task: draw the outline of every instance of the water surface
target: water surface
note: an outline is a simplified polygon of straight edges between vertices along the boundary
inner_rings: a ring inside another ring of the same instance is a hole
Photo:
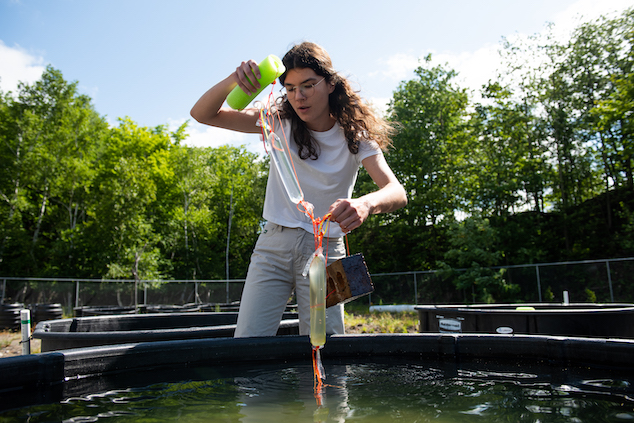
[[[551,368],[519,366],[509,369],[493,369],[489,366],[462,366],[458,368],[453,364],[410,362],[400,359],[350,363],[324,361],[327,385],[321,394],[315,396],[311,363],[245,365],[156,371],[151,374],[136,373],[119,379],[121,384],[128,387],[71,395],[57,403],[33,406],[0,412],[0,422],[26,421],[31,422],[163,422],[167,421],[200,422],[407,422],[634,422],[634,405],[631,382],[614,375],[607,377],[577,378],[567,373],[561,378]],[[133,380],[144,381],[148,377],[163,381],[137,386]]]

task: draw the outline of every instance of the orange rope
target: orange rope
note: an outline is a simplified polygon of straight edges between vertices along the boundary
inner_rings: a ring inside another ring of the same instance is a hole
[[[331,214],[327,214],[323,217],[319,219],[315,218],[310,207],[307,207],[307,202],[302,199],[297,205],[299,211],[307,215],[310,219],[313,225],[315,240],[315,250],[322,246],[322,240],[324,235],[323,226],[324,223],[329,220]],[[263,132],[263,136],[268,136],[265,126],[268,126],[270,132],[275,132],[275,119],[272,112],[271,105],[273,97],[274,88],[272,87],[268,97],[266,109],[266,113],[262,110],[260,110],[260,118],[262,122]],[[293,171],[293,173],[301,190],[301,188],[292,156],[290,153],[290,148],[286,134],[283,125],[280,125],[283,141],[289,154],[289,158]],[[279,110],[275,110],[275,114],[279,122],[281,122],[281,118],[279,114]],[[282,151],[273,144],[270,144],[275,148]],[[300,209],[300,204],[303,209]]]
[[[319,346],[313,346],[312,349],[313,373],[314,371],[314,390],[316,393],[321,391],[323,387],[323,376],[321,372],[320,361],[318,356],[319,352]]]
[[[328,243],[329,239],[328,235],[330,227],[329,221],[331,217],[330,212],[321,218],[315,218],[312,206],[302,198],[297,205],[297,209],[308,217],[312,221],[315,244],[315,252],[322,247],[323,238],[326,234],[327,242],[325,256],[326,264],[328,260]],[[321,393],[324,385],[323,381],[325,375],[322,374],[322,367],[319,352],[320,346],[312,346],[312,356],[314,376],[314,391],[319,405],[321,405]],[[275,119],[272,115],[270,106],[273,98],[273,87],[267,101],[266,114],[260,109],[260,116],[263,137],[268,137],[266,125],[269,132],[275,132]],[[299,185],[297,174],[290,151],[288,140],[283,125],[280,125],[283,141],[289,154],[289,160],[290,160],[294,175]],[[279,110],[276,110],[277,119],[281,123],[281,118],[279,114]],[[272,142],[273,148],[279,149]],[[323,225],[327,225],[326,229]]]

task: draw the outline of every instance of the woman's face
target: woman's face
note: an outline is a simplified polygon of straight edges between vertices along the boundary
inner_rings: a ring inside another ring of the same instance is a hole
[[[326,81],[324,77],[318,75],[311,68],[294,68],[287,72],[284,84],[289,102],[301,120],[305,122],[308,128],[312,130],[321,132],[326,131],[332,128],[335,122],[330,114],[328,98],[330,93],[334,90],[334,86]]]

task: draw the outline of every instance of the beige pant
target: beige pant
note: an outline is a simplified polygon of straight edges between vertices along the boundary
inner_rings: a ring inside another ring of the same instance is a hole
[[[315,250],[314,235],[302,229],[284,227],[268,222],[265,227],[256,244],[251,260],[241,300],[235,337],[275,336],[286,305],[294,289],[296,295],[300,322],[299,327],[301,335],[310,335],[310,313],[309,280],[302,275],[305,267]],[[327,334],[344,333],[343,306],[340,304],[326,309],[326,330]],[[328,249],[328,264],[345,256],[345,246],[342,238],[324,238],[322,244],[324,255]]]

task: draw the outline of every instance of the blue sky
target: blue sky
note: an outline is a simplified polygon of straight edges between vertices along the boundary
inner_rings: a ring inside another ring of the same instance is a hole
[[[542,32],[549,21],[564,34],[584,20],[634,7],[634,0],[456,0],[452,1],[400,0],[391,1],[353,0],[313,2],[283,1],[278,2],[177,0],[0,0],[0,90],[14,91],[18,80],[31,83],[38,78],[48,63],[61,71],[67,80],[78,81],[80,91],[92,98],[97,111],[116,126],[117,118],[127,116],[144,127],[165,124],[174,127],[188,119],[191,106],[206,89],[235,70],[242,60],[253,59],[259,61],[271,53],[281,57],[295,43],[307,40],[319,43],[328,50],[337,69],[360,88],[363,96],[382,109],[400,82],[412,78],[419,59],[431,52],[435,63],[445,64],[458,71],[462,86],[476,88],[494,76],[497,63],[496,51],[503,37],[521,37]],[[261,146],[257,136],[237,134],[197,124],[191,120],[190,145],[215,146],[226,143],[247,145],[250,150],[260,152]]]

